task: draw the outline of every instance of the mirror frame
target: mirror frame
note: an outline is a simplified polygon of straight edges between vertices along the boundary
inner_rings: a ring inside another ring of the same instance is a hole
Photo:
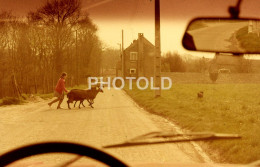
[[[184,36],[188,34],[185,32],[187,32],[191,24],[195,22],[196,21],[204,19],[204,20],[209,19],[214,20],[212,19],[218,20],[216,19],[227,20],[246,20],[255,20],[260,21],[260,18],[237,18],[237,19],[229,17],[197,17],[193,19],[187,24],[187,25],[184,33],[182,37],[182,46],[188,51],[202,52],[215,53],[231,53],[235,55],[248,54],[260,54],[260,50],[259,48],[259,52],[242,52],[236,51],[238,52],[224,51],[218,51],[208,50],[204,49],[196,50],[194,43],[194,41],[190,46],[186,45],[186,43],[184,41],[187,37]],[[193,48],[195,49],[192,49]]]

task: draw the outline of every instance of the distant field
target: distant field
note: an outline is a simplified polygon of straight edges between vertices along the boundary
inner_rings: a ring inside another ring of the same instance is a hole
[[[162,72],[162,76],[171,78],[173,83],[178,84],[195,84],[193,83],[200,84],[211,84],[212,82],[209,77],[209,74],[207,73],[190,73],[166,72]],[[260,74],[258,73],[220,73],[216,82],[216,84],[260,84]]]
[[[185,129],[188,129],[194,131],[211,131],[221,133],[235,133],[243,136],[241,140],[225,140],[208,142],[209,148],[213,150],[217,150],[221,156],[225,159],[224,162],[237,163],[248,163],[260,159],[260,88],[259,84],[174,84],[171,90],[163,91],[162,93],[162,97],[154,99],[153,91],[149,90],[140,91],[136,87],[131,91],[126,88],[126,92],[140,105],[149,111],[166,117],[172,120]],[[196,94],[200,91],[204,91],[204,95],[203,99],[198,99]]]

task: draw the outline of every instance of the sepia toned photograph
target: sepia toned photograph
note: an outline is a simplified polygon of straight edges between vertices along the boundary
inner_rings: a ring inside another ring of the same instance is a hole
[[[97,167],[108,166],[119,167],[123,166],[144,167],[260,167],[260,4],[258,0],[54,0],[0,0],[0,167]]]

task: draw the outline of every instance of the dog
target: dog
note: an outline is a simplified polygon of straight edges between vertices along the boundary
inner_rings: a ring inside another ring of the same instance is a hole
[[[201,92],[197,93],[197,97],[199,98],[203,98],[203,91],[199,91]]]

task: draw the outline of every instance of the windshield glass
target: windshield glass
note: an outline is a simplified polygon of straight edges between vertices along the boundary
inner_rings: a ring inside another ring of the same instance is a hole
[[[173,163],[195,164],[200,163],[218,163],[247,164],[260,159],[260,103],[259,99],[260,85],[260,61],[258,54],[235,54],[227,49],[224,54],[215,49],[217,53],[198,52],[185,50],[181,43],[190,21],[197,17],[230,17],[228,7],[237,5],[237,0],[170,0],[65,0],[0,0],[0,155],[18,147],[39,142],[55,141],[70,142],[102,148],[108,153],[130,164]],[[217,31],[198,34],[209,40],[207,34],[216,39],[228,40],[229,45],[244,47],[258,46],[240,38],[250,36],[256,41],[260,40],[259,34],[260,28],[259,22],[243,22],[243,25],[235,28],[229,28],[229,34],[225,33],[226,28]],[[77,156],[57,153],[58,154],[46,154],[26,159],[22,163],[35,164],[39,163],[54,164],[61,164]],[[249,18],[258,18],[260,5],[257,0],[243,0],[240,7],[240,17]],[[133,141],[138,136],[143,136],[140,141],[145,143],[129,147],[115,148],[105,147]],[[192,35],[210,25],[197,21],[188,31]],[[86,158],[81,158],[74,163],[84,164],[96,163]],[[215,48],[208,42],[202,41],[201,47]],[[146,134],[159,133],[159,143],[156,136],[146,138]],[[199,137],[200,141],[191,141],[194,133]],[[183,139],[187,142],[171,142]],[[192,135],[182,135],[187,133]]]

